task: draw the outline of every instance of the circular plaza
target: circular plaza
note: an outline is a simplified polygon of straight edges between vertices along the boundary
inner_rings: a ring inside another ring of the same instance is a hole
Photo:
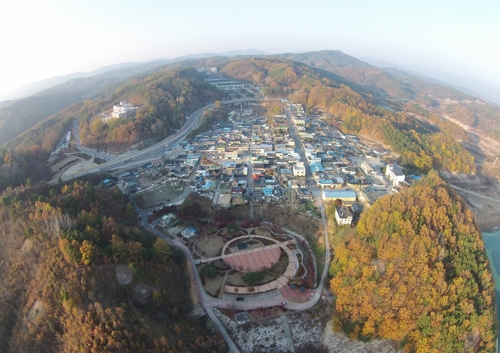
[[[202,278],[206,290],[210,295],[218,297],[223,294],[234,295],[257,294],[280,289],[288,284],[292,280],[296,280],[308,274],[303,265],[304,255],[304,239],[299,239],[275,226],[261,226],[253,228],[239,228],[236,232],[233,228],[229,236],[226,228],[221,229],[215,233],[199,239],[193,243],[192,248],[199,273]],[[247,279],[251,276],[258,279],[250,283]]]

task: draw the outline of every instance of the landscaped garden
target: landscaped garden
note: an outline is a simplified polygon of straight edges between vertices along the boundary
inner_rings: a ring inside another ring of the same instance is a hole
[[[290,281],[300,281],[307,284],[312,288],[315,282],[314,275],[314,261],[303,264],[302,259],[309,259],[311,252],[305,240],[287,233],[278,226],[273,224],[251,228],[249,224],[243,224],[249,228],[243,228],[241,224],[229,224],[228,226],[220,229],[209,235],[198,236],[190,241],[190,247],[197,264],[197,268],[207,294],[219,298],[223,293],[236,294],[240,295],[245,294],[262,293],[270,290],[279,289]],[[311,274],[314,278],[308,279]]]

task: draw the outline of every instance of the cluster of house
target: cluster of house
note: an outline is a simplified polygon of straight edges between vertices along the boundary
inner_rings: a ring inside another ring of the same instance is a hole
[[[369,180],[366,179],[364,173],[352,162],[351,157],[370,158],[375,156],[379,153],[361,144],[355,135],[346,135],[336,128],[326,123],[321,117],[315,116],[306,117],[301,106],[296,104],[288,103],[287,106],[292,115],[292,119],[304,145],[304,151],[308,161],[310,169],[316,181],[318,187],[323,188],[342,188],[346,187],[357,188],[365,185],[369,185]]]
[[[118,175],[119,180],[129,194],[134,194],[142,190],[144,185],[148,188],[158,186],[158,185],[168,183],[173,185],[177,185],[181,182],[188,182],[193,169],[198,162],[199,156],[183,154],[167,160],[161,159],[157,159],[149,162],[138,168],[132,168]]]
[[[188,241],[196,236],[198,233],[197,229],[185,225],[185,223],[180,220],[172,213],[168,213],[153,222],[153,226],[158,226],[162,228],[167,228],[166,231],[169,235],[173,237],[180,236],[186,241]]]
[[[322,117],[314,116],[306,116],[301,105],[285,102],[290,113],[297,132],[304,146],[304,151],[312,174],[318,188],[323,188],[322,196],[325,201],[331,201],[337,203],[335,217],[338,225],[348,225],[352,223],[354,216],[360,209],[356,203],[357,195],[355,190],[359,190],[361,194],[371,187],[382,188],[380,196],[389,189],[405,183],[405,176],[400,166],[395,161],[386,166],[385,179],[378,169],[373,167],[370,161],[379,160],[377,157],[384,155],[387,151],[373,149],[360,142],[355,135],[344,134],[336,128],[328,124]]]
[[[302,105],[285,102],[293,125],[301,139],[303,146],[295,146],[286,115],[275,115],[271,117],[256,117],[250,109],[231,112],[225,121],[219,120],[207,131],[170,147],[183,153],[169,162],[153,161],[136,170],[132,170],[120,175],[130,193],[139,191],[137,177],[152,175],[153,185],[167,182],[188,181],[194,171],[194,177],[190,181],[191,189],[205,194],[214,199],[214,203],[224,207],[249,201],[282,200],[289,198],[307,200],[312,199],[305,171],[309,168],[318,188],[322,188],[323,200],[339,202],[336,213],[338,224],[350,224],[358,207],[355,202],[357,198],[356,189],[362,194],[370,188],[380,188],[382,193],[405,182],[405,176],[396,161],[386,166],[385,178],[370,160],[375,160],[387,151],[377,151],[361,143],[355,135],[347,135],[329,124],[320,116],[306,116]],[[307,164],[299,156],[303,150]]]
[[[250,197],[255,201],[276,199],[282,196],[282,189],[294,188],[301,198],[311,198],[310,194],[305,189],[305,168],[295,147],[294,141],[289,134],[289,127],[285,115],[276,115],[270,118],[263,117],[247,118],[247,112],[231,112],[227,121],[216,121],[211,130],[200,134],[188,141],[184,141],[174,148],[180,148],[187,152],[204,154],[212,161],[223,159],[216,167],[215,163],[206,164],[200,163],[195,183],[192,187],[197,190],[215,188],[220,179],[219,204],[226,206],[229,202],[229,195],[234,199],[244,198],[247,202]],[[243,156],[246,163],[240,162]],[[248,188],[251,192],[244,194]]]
[[[271,117],[254,117],[240,110],[230,113],[226,121],[216,121],[211,129],[173,147],[190,154],[208,156],[199,165],[191,189],[199,191],[211,191],[211,196],[217,196],[218,204],[224,206],[240,202],[282,199],[293,194],[293,199],[312,199],[306,178],[306,165],[301,161],[299,150],[290,134],[290,128],[285,115],[275,115]],[[378,169],[371,166],[369,160],[385,153],[385,151],[376,151],[360,142],[355,135],[346,135],[336,128],[326,123],[321,116],[306,116],[302,105],[286,102],[292,121],[303,144],[307,162],[318,187],[325,189],[324,200],[331,199],[331,190],[336,189],[349,195],[345,200],[341,197],[334,197],[349,207],[349,199],[356,195],[355,190],[369,185],[380,178],[385,179]],[[387,178],[395,186],[404,181],[404,175],[395,161],[385,169]],[[345,209],[338,216],[350,214]],[[379,186],[386,187],[385,182],[381,181]]]

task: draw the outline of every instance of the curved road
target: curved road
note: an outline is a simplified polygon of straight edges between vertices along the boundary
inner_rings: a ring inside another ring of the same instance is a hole
[[[212,321],[215,323],[232,352],[237,353],[239,350],[227,331],[213,311],[213,308],[222,308],[242,310],[251,310],[260,307],[265,307],[280,306],[285,303],[284,307],[288,309],[300,311],[312,308],[320,299],[328,269],[328,263],[330,256],[330,246],[327,231],[327,226],[325,214],[325,209],[323,205],[320,206],[324,230],[325,242],[326,249],[325,254],[326,259],[322,274],[321,279],[315,293],[311,299],[304,303],[298,303],[288,302],[281,294],[271,298],[253,301],[230,301],[213,298],[206,293],[204,289],[194,260],[189,249],[182,243],[176,241],[151,226],[147,220],[148,215],[147,212],[140,209],[134,204],[135,210],[140,216],[144,227],[157,236],[163,239],[172,246],[174,246],[182,250],[189,262],[201,304]],[[174,202],[186,197],[189,192],[189,187],[186,187],[184,193],[178,199],[173,201]]]
[[[145,212],[140,209],[134,204],[135,210],[141,217],[143,226],[148,230],[157,236],[165,240],[169,245],[174,246],[182,250],[189,262],[201,304],[212,321],[215,323],[228,346],[231,352],[236,353],[240,352],[238,348],[219,319],[215,314],[212,309],[214,306],[212,302],[217,300],[208,295],[204,290],[195,263],[188,248],[183,244],[172,239],[151,226],[147,220],[147,212]],[[185,190],[189,190],[188,186]],[[180,197],[185,197],[184,195]]]
[[[73,124],[73,127],[76,144],[76,147],[80,152],[103,159],[107,161],[113,160],[117,158],[119,158],[119,156],[112,154],[84,147],[81,142],[80,136],[79,134],[80,132],[78,127],[79,121],[81,119],[77,119]]]

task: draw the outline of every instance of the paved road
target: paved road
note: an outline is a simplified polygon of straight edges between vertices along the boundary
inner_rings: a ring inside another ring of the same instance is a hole
[[[288,123],[290,132],[290,135],[293,139],[295,143],[295,149],[297,149],[299,153],[300,158],[303,163],[306,170],[306,179],[308,183],[308,186],[313,187],[316,185],[316,181],[313,177],[312,173],[310,169],[309,162],[305,154],[304,146],[295,126],[292,119],[291,114],[289,110],[285,108],[285,114],[287,118]]]
[[[202,115],[202,113],[210,106],[206,106],[197,110],[189,116],[182,129],[175,134],[155,145],[138,152],[132,154],[121,156],[114,160],[100,165],[96,167],[72,174],[63,178],[63,181],[67,181],[84,175],[96,173],[107,172],[117,169],[124,168],[128,168],[130,164],[145,161],[154,158],[162,157],[166,148],[166,145],[171,146],[176,144],[183,140],[191,131],[195,127],[198,120]]]
[[[179,248],[185,254],[191,269],[200,301],[207,314],[217,327],[229,348],[231,352],[236,353],[240,351],[230,336],[227,331],[213,311],[213,302],[217,300],[211,297],[204,291],[203,286],[194,261],[188,248],[183,244],[174,240],[151,226],[147,220],[147,213],[134,205],[136,211],[141,217],[143,226],[148,230],[157,236],[163,239],[172,246]],[[190,189],[186,187],[185,191]],[[181,197],[185,197],[184,193]]]
[[[289,110],[285,108],[285,112],[289,126],[291,135],[295,142],[296,149],[298,149],[300,156],[306,170],[306,179],[308,182],[308,189],[314,197],[314,202],[319,208],[321,212],[324,234],[325,248],[325,263],[318,287],[317,287],[316,292],[312,299],[306,303],[300,304],[300,309],[293,308],[290,303],[285,307],[296,310],[304,310],[313,307],[319,300],[321,296],[321,293],[324,287],[324,283],[328,273],[328,266],[331,257],[330,248],[330,243],[328,234],[327,221],[325,211],[325,207],[320,190],[316,186],[316,181],[313,177],[308,161],[305,155],[304,147],[295,127],[295,125],[292,120],[291,114]]]
[[[250,220],[254,221],[254,217],[253,196],[253,182],[252,171],[252,167],[251,163],[246,163],[245,161],[244,165],[248,168],[247,172],[248,176],[247,185],[247,192],[251,193],[248,200],[249,206],[249,212]]]
[[[118,158],[119,156],[109,153],[103,152],[98,150],[87,148],[82,145],[79,133],[80,133],[78,125],[79,125],[79,122],[80,118],[73,123],[73,127],[76,144],[76,147],[80,152],[106,160],[106,161],[110,161]]]

